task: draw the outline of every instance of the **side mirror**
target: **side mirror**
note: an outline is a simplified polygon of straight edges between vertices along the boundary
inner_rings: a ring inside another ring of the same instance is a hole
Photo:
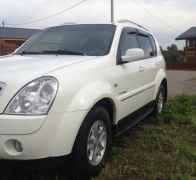
[[[129,62],[138,60],[144,58],[144,50],[139,48],[136,48],[132,49],[128,49],[125,54],[125,55],[121,57],[121,60],[124,62]]]
[[[19,47],[18,48],[14,50],[13,54],[14,54],[18,51]]]

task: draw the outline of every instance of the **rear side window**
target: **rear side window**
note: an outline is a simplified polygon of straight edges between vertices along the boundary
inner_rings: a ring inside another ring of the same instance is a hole
[[[139,39],[140,46],[144,51],[144,58],[149,58],[155,56],[156,56],[156,46],[153,38],[150,36],[139,34],[138,37],[138,41]]]
[[[155,40],[152,35],[151,37],[150,35],[150,39],[153,47],[153,56],[156,56],[157,54],[157,47],[155,41]]]
[[[136,33],[132,32],[134,33],[124,31],[122,37],[120,45],[120,55],[123,56],[125,55],[128,49],[140,48],[139,47],[139,45],[137,39]]]

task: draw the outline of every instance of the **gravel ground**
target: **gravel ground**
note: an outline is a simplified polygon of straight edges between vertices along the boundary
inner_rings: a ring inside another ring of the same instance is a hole
[[[196,94],[196,71],[169,71],[167,72],[168,80],[168,84],[169,96],[181,95],[184,94],[188,95],[192,95]]]

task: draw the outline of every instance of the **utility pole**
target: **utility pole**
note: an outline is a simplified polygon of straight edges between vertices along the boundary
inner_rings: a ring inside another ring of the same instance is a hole
[[[111,0],[111,23],[115,22],[114,21],[114,0]]]
[[[2,26],[4,29],[5,26],[5,22],[3,20],[2,22]]]

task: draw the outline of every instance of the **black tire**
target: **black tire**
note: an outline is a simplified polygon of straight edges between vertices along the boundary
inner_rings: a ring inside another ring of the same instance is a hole
[[[157,96],[155,102],[154,111],[154,115],[156,116],[160,114],[164,111],[167,101],[167,88],[163,85],[165,84],[161,84],[161,85],[157,94]],[[162,107],[160,111],[160,99],[161,95],[163,99],[162,100]]]
[[[93,176],[91,177],[97,176],[105,165],[108,156],[110,151],[112,138],[111,126],[111,122],[109,114],[106,109],[100,106],[97,106],[92,109],[88,114],[83,123],[79,131],[73,150],[72,159],[72,164],[73,162],[75,173],[77,170],[77,174],[82,175]],[[87,153],[87,143],[89,135],[91,128],[96,121],[100,121],[100,119],[104,123],[107,130],[107,143],[105,152],[103,158],[99,164],[97,165],[92,165],[89,161],[89,159]]]

